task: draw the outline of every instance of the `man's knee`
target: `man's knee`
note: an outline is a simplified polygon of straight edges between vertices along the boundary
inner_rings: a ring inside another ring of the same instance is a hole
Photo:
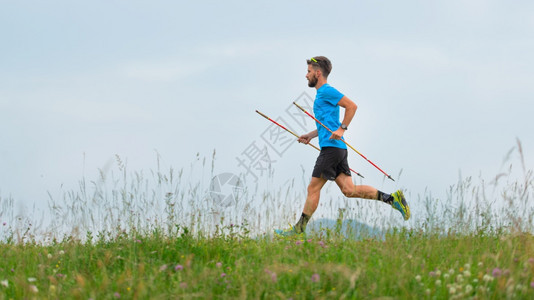
[[[352,185],[343,185],[345,186],[341,187],[341,191],[345,197],[350,197],[354,196],[354,186]]]
[[[319,192],[320,192],[321,188],[318,187],[314,185],[310,184],[309,186],[308,184],[307,190],[308,194],[313,194]]]
[[[320,192],[324,184],[323,182],[315,180],[311,180],[313,181],[308,185],[307,190],[309,194],[313,193],[317,193]]]

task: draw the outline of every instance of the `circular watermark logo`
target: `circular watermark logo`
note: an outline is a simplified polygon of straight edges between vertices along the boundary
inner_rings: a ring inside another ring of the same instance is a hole
[[[239,176],[232,173],[223,173],[213,177],[210,184],[210,196],[213,201],[218,205],[222,207],[228,207],[237,204],[237,201],[240,195],[242,195],[244,191],[244,186],[242,181]]]

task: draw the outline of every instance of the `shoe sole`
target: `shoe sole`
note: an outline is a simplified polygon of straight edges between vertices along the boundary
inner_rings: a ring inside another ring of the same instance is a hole
[[[410,210],[406,200],[405,199],[405,198],[402,191],[399,191],[397,195],[400,198],[399,201],[394,201],[395,208],[400,211],[403,216],[404,220],[408,220],[410,217]]]

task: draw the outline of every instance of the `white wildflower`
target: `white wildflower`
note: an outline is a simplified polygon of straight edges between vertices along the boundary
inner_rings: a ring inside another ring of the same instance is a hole
[[[473,291],[473,287],[472,286],[468,284],[465,288],[465,292],[468,294],[469,294]]]
[[[468,263],[467,262],[464,266],[465,269],[468,270],[471,268],[470,264]]]
[[[418,274],[415,278],[415,279],[417,282],[421,282],[421,276],[419,275]]]
[[[30,291],[34,293],[38,293],[38,288],[34,285],[30,285],[29,287]]]
[[[1,282],[0,280],[0,285],[2,285],[2,286],[7,288],[9,285],[9,284],[8,280],[2,280]]]
[[[33,282],[37,281],[37,279],[33,277],[29,277],[27,280],[29,281],[27,282]]]
[[[436,280],[435,284],[437,287],[441,286],[442,283],[441,280]]]

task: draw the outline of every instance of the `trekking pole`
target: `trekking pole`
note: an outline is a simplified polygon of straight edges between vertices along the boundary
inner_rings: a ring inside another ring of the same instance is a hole
[[[349,144],[343,139],[340,140],[344,143],[362,157],[366,160],[381,172],[388,178],[393,181],[395,181],[393,178],[381,169],[378,166],[368,159],[361,153]],[[295,102],[292,103],[295,105],[306,114],[326,129],[331,133],[333,134],[333,131],[326,126],[318,120],[312,115],[299,105]]]
[[[293,135],[298,138],[299,138],[299,136],[293,132],[275,121],[257,110],[255,111],[262,116],[275,124]],[[364,178],[364,176],[350,168],[349,169],[354,173],[362,178]],[[320,151],[320,149],[314,145],[310,143],[306,144],[308,145],[319,151]]]

